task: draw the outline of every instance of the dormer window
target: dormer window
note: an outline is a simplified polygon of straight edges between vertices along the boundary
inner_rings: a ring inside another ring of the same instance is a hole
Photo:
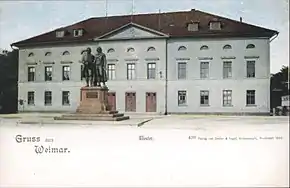
[[[221,30],[221,22],[217,21],[211,21],[210,24],[210,30]]]
[[[78,37],[83,35],[83,29],[77,29],[73,30],[74,37]]]
[[[199,23],[197,22],[190,22],[192,23],[188,23],[187,27],[188,31],[198,31],[199,29]]]
[[[62,31],[56,31],[56,36],[57,38],[61,38],[64,37],[64,33],[66,32]]]

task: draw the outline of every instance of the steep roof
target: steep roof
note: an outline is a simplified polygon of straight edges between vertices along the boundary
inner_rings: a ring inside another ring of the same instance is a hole
[[[242,22],[233,20],[201,11],[193,9],[190,11],[186,11],[162,13],[130,15],[120,16],[102,17],[92,18],[61,28],[24,40],[11,44],[14,46],[26,46],[36,44],[60,42],[72,42],[93,40],[94,38],[102,36],[127,24],[132,22],[156,31],[169,35],[169,37],[266,37],[270,38],[279,32],[272,30],[252,25]],[[222,25],[222,30],[209,30],[209,24],[212,21],[220,21]],[[189,22],[199,22],[199,31],[188,31],[187,26]],[[73,37],[73,29],[84,29],[84,34],[80,37]],[[63,30],[68,34],[61,38],[56,37],[56,30]]]

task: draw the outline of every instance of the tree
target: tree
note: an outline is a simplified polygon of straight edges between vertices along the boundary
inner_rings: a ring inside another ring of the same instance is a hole
[[[18,50],[13,50],[12,52],[8,52],[8,53],[4,55],[0,55],[0,113],[13,113],[17,112],[18,100]]]
[[[270,87],[270,105],[271,109],[272,109],[278,106],[281,106],[281,97],[287,95],[289,95],[289,76],[290,74],[288,66],[283,66],[278,73],[274,74],[271,76]]]

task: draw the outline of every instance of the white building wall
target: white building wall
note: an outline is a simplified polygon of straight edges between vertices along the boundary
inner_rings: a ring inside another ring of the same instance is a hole
[[[111,91],[116,92],[116,108],[121,112],[125,111],[125,92],[136,92],[136,112],[145,112],[146,108],[145,97],[146,92],[157,92],[157,113],[164,113],[165,109],[165,59],[166,61],[165,49],[166,43],[164,39],[148,40],[107,41],[97,42],[88,44],[64,46],[55,46],[19,49],[19,99],[24,99],[24,105],[19,107],[19,111],[75,111],[79,104],[80,94],[80,88],[85,85],[85,81],[81,81],[81,65],[79,61],[81,57],[81,52],[88,47],[92,47],[92,52],[96,54],[96,49],[99,44],[102,47],[103,51],[107,55],[108,63],[112,63],[116,64],[116,80],[110,80],[106,83]],[[54,62],[53,67],[53,72],[52,81],[44,82],[44,68],[48,62]],[[136,63],[136,71],[137,79],[128,81],[127,78],[127,63]],[[156,80],[147,80],[147,63],[156,62]],[[62,65],[70,65],[71,69],[71,76],[69,81],[62,81]],[[28,82],[28,66],[35,66],[36,70],[36,78],[34,82]],[[52,106],[44,106],[44,91],[52,91]],[[70,106],[62,106],[62,91],[70,91]],[[27,104],[27,91],[35,91],[35,105],[32,106]],[[155,47],[156,52],[147,52],[147,48],[151,46]],[[128,47],[134,47],[135,53],[127,53]],[[111,54],[107,54],[108,48],[114,48],[115,52]],[[62,56],[63,51],[69,51],[70,55],[66,56]],[[53,54],[47,58],[44,54],[49,51]],[[35,53],[33,57],[27,57],[31,52]]]
[[[270,70],[269,43],[269,39],[253,39],[249,40],[241,39],[227,39],[205,40],[196,39],[184,40],[174,40],[172,39],[168,41],[168,98],[173,100],[168,100],[168,112],[174,113],[185,112],[199,113],[202,112],[255,112],[268,113],[270,109]],[[246,60],[256,60],[256,78],[246,78]],[[178,81],[177,68],[177,62],[187,62],[187,79]],[[256,106],[246,107],[246,90],[256,90]],[[223,107],[222,90],[232,90],[232,107]],[[223,79],[223,61],[232,61],[232,78]],[[209,78],[205,79],[200,79],[200,62],[209,61]],[[200,90],[209,90],[209,106],[205,107],[200,106]],[[178,106],[178,90],[187,90],[187,106]],[[227,44],[231,45],[233,49],[223,50],[223,46]],[[247,44],[255,44],[255,49],[246,49]],[[206,44],[210,49],[202,51],[199,48]],[[188,49],[185,51],[178,51],[179,46],[184,46]],[[199,60],[201,59],[210,59],[212,60]],[[182,60],[182,58],[187,60]]]
[[[186,112],[190,113],[209,112],[258,112],[265,113],[269,112],[270,100],[270,52],[268,39],[253,39],[249,40],[241,39],[217,39],[213,40],[189,39],[171,39],[166,42],[165,39],[148,39],[144,40],[137,40],[103,41],[85,44],[54,46],[20,49],[19,54],[19,99],[24,99],[24,106],[19,106],[19,111],[75,111],[79,103],[80,95],[80,88],[86,84],[81,79],[80,61],[82,51],[88,47],[92,47],[92,52],[96,54],[96,49],[99,44],[107,56],[108,64],[112,63],[116,64],[116,80],[109,80],[107,84],[111,92],[116,92],[116,105],[118,111],[125,112],[125,92],[136,92],[136,112],[145,112],[146,107],[145,92],[157,92],[157,113],[164,113],[166,110],[165,94],[166,52],[166,45],[168,48],[167,58],[168,64],[168,81],[167,112],[172,113]],[[246,78],[246,57],[256,61],[256,78]],[[209,79],[200,79],[200,65],[201,59],[212,59],[206,61],[210,62]],[[177,80],[177,62],[187,62],[187,78],[184,80]],[[53,67],[53,80],[49,82],[44,82],[44,63],[54,62]],[[232,90],[232,107],[223,107],[222,102],[222,93],[223,89]],[[256,106],[246,107],[246,90],[256,90]],[[223,79],[223,61],[232,61],[232,78],[227,79]],[[210,105],[207,107],[200,107],[200,90],[209,90],[210,95],[209,100]],[[136,62],[136,80],[127,80],[127,63]],[[147,80],[147,63],[156,62],[156,80]],[[177,90],[187,90],[187,106],[178,106]],[[62,81],[62,65],[71,65],[71,81]],[[33,82],[27,82],[27,70],[28,66],[36,66],[36,80]],[[62,106],[62,91],[70,91],[70,96],[71,106]],[[52,91],[52,106],[44,106],[44,91]],[[27,91],[35,91],[35,106],[27,106]],[[232,50],[223,50],[223,46],[230,43]],[[147,52],[148,47],[152,46],[156,48],[156,52]],[[253,44],[257,47],[253,49],[246,49],[247,44]],[[133,47],[136,52],[130,53],[126,52],[128,47]],[[185,51],[178,51],[178,46],[184,46],[188,49]],[[209,50],[201,51],[200,46],[207,45]],[[63,51],[70,51],[70,56],[62,56]],[[114,48],[115,52],[108,54],[107,49]],[[53,54],[49,57],[44,56],[49,50]],[[33,57],[27,57],[32,51],[36,55]]]

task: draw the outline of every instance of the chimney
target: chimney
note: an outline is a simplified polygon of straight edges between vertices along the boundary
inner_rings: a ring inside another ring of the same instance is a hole
[[[242,22],[243,21],[241,16],[240,18],[240,22]]]

